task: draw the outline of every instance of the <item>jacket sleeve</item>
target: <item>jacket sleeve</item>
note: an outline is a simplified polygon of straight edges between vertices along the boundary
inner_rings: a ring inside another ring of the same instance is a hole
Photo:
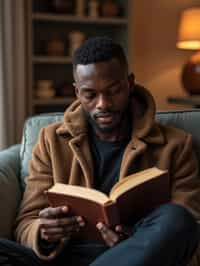
[[[176,153],[175,152],[174,163],[172,173],[173,178],[172,191],[172,201],[176,203],[180,204],[187,208],[195,217],[200,222],[200,181],[198,165],[197,159],[193,149],[192,138],[190,134],[188,134],[183,142],[179,146]]]
[[[43,254],[39,246],[39,233],[40,225],[38,215],[41,210],[48,206],[47,198],[43,192],[48,189],[52,186],[53,182],[53,177],[48,143],[44,127],[40,132],[38,142],[34,148],[32,155],[32,159],[29,166],[29,175],[25,181],[26,185],[25,190],[18,214],[16,219],[15,226],[15,232],[16,240],[20,242],[21,244],[33,249],[40,258],[45,260],[49,260],[53,258],[62,250],[66,240],[61,240],[59,244],[47,255]]]

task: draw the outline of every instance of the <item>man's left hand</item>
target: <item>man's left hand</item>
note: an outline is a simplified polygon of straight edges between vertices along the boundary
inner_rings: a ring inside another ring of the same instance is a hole
[[[126,239],[132,235],[132,233],[133,233],[131,228],[123,225],[116,225],[114,230],[112,230],[109,228],[104,224],[100,222],[96,225],[97,228],[100,232],[105,242],[109,247],[113,247],[114,246],[118,243],[125,239]]]

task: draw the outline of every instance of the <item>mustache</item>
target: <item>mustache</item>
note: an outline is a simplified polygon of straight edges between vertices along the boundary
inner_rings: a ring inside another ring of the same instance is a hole
[[[102,117],[114,114],[116,113],[116,111],[108,110],[106,111],[99,111],[94,113],[93,116],[97,118],[100,117]]]

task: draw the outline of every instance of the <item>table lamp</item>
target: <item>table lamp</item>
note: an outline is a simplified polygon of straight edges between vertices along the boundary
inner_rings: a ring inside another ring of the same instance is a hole
[[[196,7],[194,8],[190,8],[183,11],[181,15],[180,23],[178,33],[177,47],[181,49],[194,50],[199,50],[199,51],[189,58],[188,62],[183,66],[182,75],[182,83],[184,88],[190,95],[199,94],[200,94],[200,7]]]

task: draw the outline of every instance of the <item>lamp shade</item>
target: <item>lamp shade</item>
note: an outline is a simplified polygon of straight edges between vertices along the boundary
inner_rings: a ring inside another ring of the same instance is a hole
[[[200,48],[200,7],[198,8],[190,8],[185,10],[181,15],[180,23],[178,33],[177,47],[181,49],[199,50]]]

